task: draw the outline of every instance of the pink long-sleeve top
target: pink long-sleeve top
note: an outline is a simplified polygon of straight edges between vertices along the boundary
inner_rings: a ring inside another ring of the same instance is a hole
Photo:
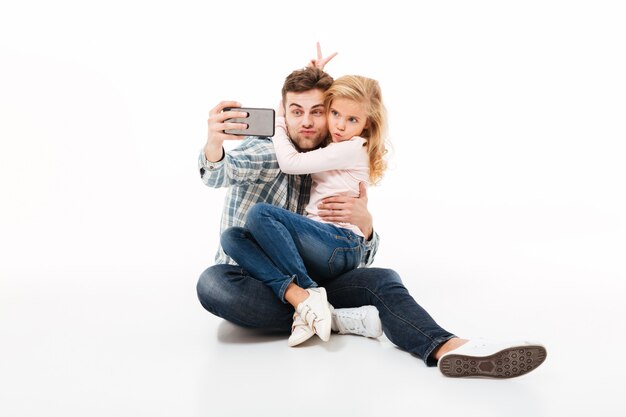
[[[369,160],[365,144],[366,140],[357,136],[347,141],[330,143],[326,147],[306,152],[298,152],[287,135],[284,117],[276,117],[276,133],[273,137],[273,143],[280,168],[284,173],[297,175],[306,174],[311,174],[312,182],[310,199],[306,209],[307,217],[318,221],[328,223],[319,218],[317,206],[324,198],[341,195],[353,197],[359,197],[359,182],[369,183]],[[360,236],[364,236],[360,229],[353,224],[340,222],[334,224],[340,227],[348,229]]]

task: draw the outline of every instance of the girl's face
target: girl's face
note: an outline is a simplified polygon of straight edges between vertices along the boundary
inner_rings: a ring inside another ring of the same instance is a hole
[[[336,98],[331,102],[328,118],[328,126],[332,141],[337,142],[348,140],[355,136],[359,136],[367,126],[367,116],[365,110],[365,105],[356,101],[344,98]]]

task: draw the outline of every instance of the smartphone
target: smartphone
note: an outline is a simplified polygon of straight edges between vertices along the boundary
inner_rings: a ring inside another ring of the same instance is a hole
[[[240,130],[234,129],[228,129],[223,132],[229,134],[249,136],[262,136],[271,137],[274,135],[275,123],[275,113],[274,109],[266,108],[248,108],[244,107],[238,108],[237,107],[233,108],[227,107],[222,111],[227,111],[231,110],[235,111],[246,112],[249,116],[242,118],[232,118],[224,120],[228,122],[245,123],[249,126],[245,129]]]

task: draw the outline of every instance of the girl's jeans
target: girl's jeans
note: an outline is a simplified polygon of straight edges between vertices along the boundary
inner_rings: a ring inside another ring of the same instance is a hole
[[[290,283],[295,282],[301,288],[317,287],[316,281],[327,281],[359,266],[365,253],[363,238],[349,230],[330,224],[317,221],[270,204],[259,203],[252,207],[247,214],[245,227],[232,227],[225,230],[220,238],[223,250],[251,275],[265,284],[284,302],[285,290]]]

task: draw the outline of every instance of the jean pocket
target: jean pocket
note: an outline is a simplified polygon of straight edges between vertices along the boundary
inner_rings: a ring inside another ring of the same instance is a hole
[[[363,251],[360,245],[353,247],[336,248],[329,260],[328,265],[332,277],[335,277],[356,268],[360,265],[363,254]]]

